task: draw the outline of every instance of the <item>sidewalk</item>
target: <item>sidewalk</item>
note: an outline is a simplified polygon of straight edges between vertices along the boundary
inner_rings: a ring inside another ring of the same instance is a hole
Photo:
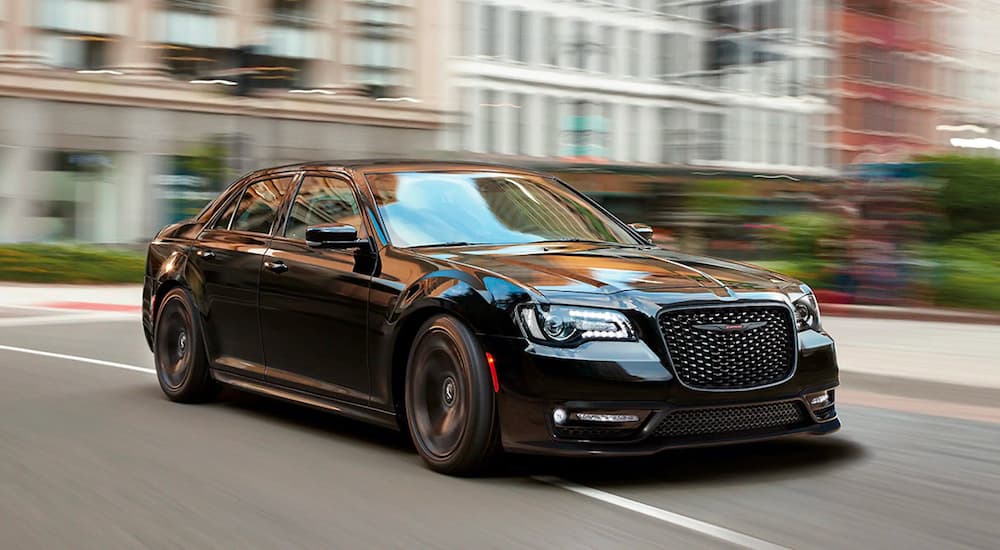
[[[996,313],[967,310],[957,310],[941,308],[907,308],[888,306],[877,306],[834,304],[824,304],[820,303],[822,316],[880,319],[975,324],[1000,325],[1000,314]]]
[[[99,286],[77,285],[49,285],[6,283],[0,283],[0,308],[4,305],[87,311],[141,312],[142,290],[141,285],[119,285]]]

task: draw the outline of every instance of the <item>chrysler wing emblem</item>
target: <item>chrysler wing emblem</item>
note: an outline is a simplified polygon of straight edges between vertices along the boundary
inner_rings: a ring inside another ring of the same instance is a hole
[[[744,332],[760,328],[765,326],[769,323],[765,322],[754,322],[738,324],[714,324],[694,325],[694,329],[716,332],[725,332],[729,333],[738,332]]]

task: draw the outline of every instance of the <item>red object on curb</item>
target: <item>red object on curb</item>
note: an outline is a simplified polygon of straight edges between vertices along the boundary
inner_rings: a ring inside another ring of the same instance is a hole
[[[851,294],[842,292],[827,290],[815,290],[814,293],[822,308],[823,304],[851,304],[854,302],[854,298]]]
[[[86,311],[119,312],[141,312],[141,306],[134,305],[120,304],[93,303],[87,302],[55,302],[51,303],[39,304],[39,307],[43,307],[47,308]]]

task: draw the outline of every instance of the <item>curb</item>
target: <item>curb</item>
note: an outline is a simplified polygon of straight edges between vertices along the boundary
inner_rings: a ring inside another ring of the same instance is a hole
[[[884,306],[867,306],[836,304],[821,304],[821,311],[824,316],[918,321],[989,325],[1000,325],[1000,315],[973,311],[924,308],[904,308]]]

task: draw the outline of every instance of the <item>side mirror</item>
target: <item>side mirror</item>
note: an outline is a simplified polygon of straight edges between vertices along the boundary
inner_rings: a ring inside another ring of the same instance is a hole
[[[306,231],[306,240],[308,245],[313,248],[344,249],[363,247],[368,245],[368,239],[358,239],[357,229],[349,225],[326,224],[308,227]]]
[[[646,224],[638,223],[633,223],[628,226],[645,240],[650,243],[652,243],[654,233],[652,228]]]

